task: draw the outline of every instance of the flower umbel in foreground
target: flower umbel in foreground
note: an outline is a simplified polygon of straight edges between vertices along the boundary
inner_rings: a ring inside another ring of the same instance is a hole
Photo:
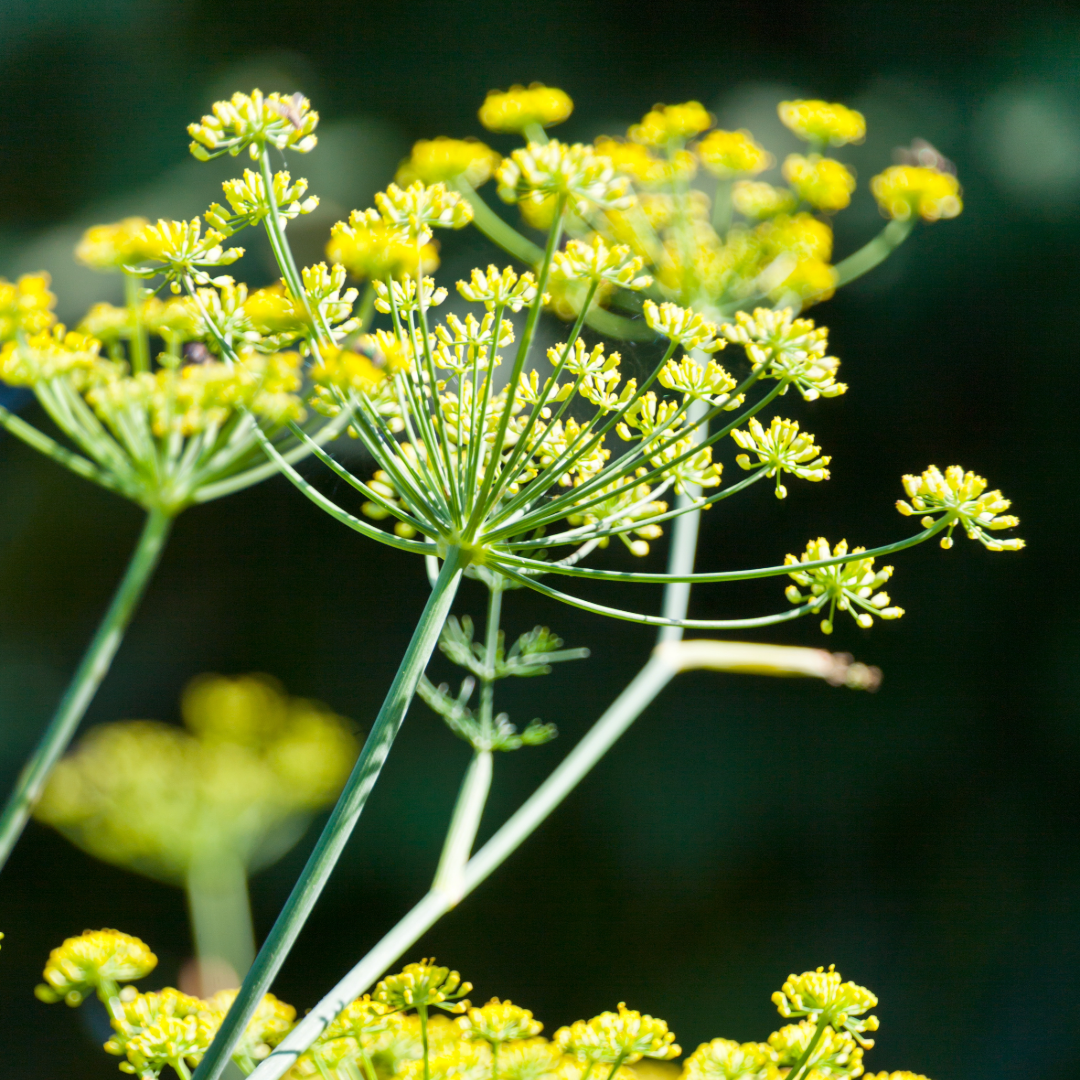
[[[494,998],[484,1007],[467,1009],[455,1023],[425,1014],[429,1005],[446,1006],[468,986],[456,974],[422,960],[383,980],[374,999],[364,995],[349,1003],[288,1072],[289,1080],[354,1080],[358,1077],[409,1080],[430,1076],[443,1080],[632,1080],[634,1073],[622,1067],[646,1058],[668,1060],[682,1053],[665,1021],[619,1005],[616,1010],[557,1029],[551,1041],[538,1035],[543,1028],[530,1011]],[[740,1043],[719,1037],[701,1045],[685,1060],[680,1080],[799,1080],[809,1075],[851,1080],[861,1075],[863,1054],[874,1046],[862,1033],[878,1029],[877,1018],[863,1015],[878,1003],[875,994],[839,977],[832,967],[791,976],[773,997],[783,1018],[804,1018],[769,1035],[766,1041]],[[104,1049],[124,1059],[119,1068],[147,1080],[156,1080],[167,1064],[185,1079],[204,1054],[236,992],[223,991],[205,1000],[171,989],[141,992],[129,985],[117,993],[115,983],[97,976],[87,990],[95,989],[109,1007],[114,1034]],[[232,1058],[249,1074],[293,1028],[297,1010],[269,994],[263,998]],[[46,978],[61,953],[99,956],[103,934],[145,952],[150,962],[128,964],[116,977],[128,982],[144,977],[153,967],[153,957],[142,943],[114,931],[88,932],[53,951]],[[921,1080],[912,1073],[882,1073],[877,1080]],[[57,994],[38,992],[43,1001],[58,1001]]]

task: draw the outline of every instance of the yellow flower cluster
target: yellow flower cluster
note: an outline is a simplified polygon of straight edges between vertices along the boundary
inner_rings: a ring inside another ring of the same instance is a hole
[[[800,432],[798,421],[774,417],[768,430],[764,429],[756,417],[750,417],[747,432],[735,428],[731,433],[733,440],[743,449],[752,451],[757,456],[757,462],[752,462],[748,454],[737,455],[736,462],[746,471],[762,466],[767,466],[767,476],[776,478],[776,497],[786,498],[787,489],[781,482],[781,474],[785,472],[813,482],[829,479],[830,474],[826,467],[832,458],[820,455],[820,447],[814,445],[814,436],[807,432]]]
[[[778,106],[778,113],[782,122],[801,139],[808,142],[836,146],[863,142],[866,132],[865,119],[861,113],[839,104],[831,104],[821,100],[782,101]]]
[[[86,931],[80,936],[66,939],[62,945],[51,951],[43,973],[44,983],[36,987],[35,994],[41,1000],[51,1004],[62,1000],[71,1007],[78,1006],[88,996],[101,990],[107,997],[118,995],[118,983],[135,981],[148,975],[157,965],[157,958],[140,939],[112,930]]]
[[[332,1020],[286,1074],[286,1080],[352,1080],[359,1075],[388,1080],[547,1080],[640,1080],[633,1066],[643,1058],[667,1061],[682,1053],[665,1021],[618,1004],[617,1009],[557,1029],[550,1041],[540,1035],[543,1027],[531,1011],[496,998],[477,1008],[459,999],[472,987],[456,973],[424,959],[381,981],[373,994],[355,998]],[[168,1063],[181,1074],[199,1062],[237,994],[227,989],[204,1001],[170,988],[151,993],[117,986],[146,976],[157,961],[141,941],[115,931],[88,932],[53,951],[45,974],[50,986],[37,991],[44,1001],[68,1000],[74,1006],[93,990],[109,1005],[114,1033],[104,1049],[125,1059],[120,1069],[154,1080]],[[790,976],[773,998],[783,1018],[802,1017],[756,1043],[717,1038],[698,1046],[682,1065],[679,1080],[852,1080],[863,1074],[863,1052],[874,1044],[862,1033],[877,1030],[877,1019],[863,1015],[878,1002],[870,990],[842,980],[832,967]],[[270,994],[264,997],[232,1055],[244,1072],[250,1072],[293,1028],[296,1011]],[[881,1073],[868,1080],[927,1080],[910,1072]],[[462,1014],[455,1020],[428,1013],[431,1007]],[[57,974],[67,964],[72,977]]]
[[[573,102],[564,91],[535,82],[527,88],[516,84],[508,91],[490,90],[478,114],[482,125],[490,131],[502,133],[519,133],[534,125],[545,128],[560,123],[569,117],[573,110]]]
[[[906,220],[916,213],[927,222],[956,217],[962,211],[961,188],[955,176],[932,168],[898,165],[889,168],[871,181],[871,189],[883,214],[895,220]]]
[[[819,396],[833,397],[847,392],[846,384],[835,382],[840,360],[827,355],[827,328],[815,326],[813,320],[793,318],[792,309],[775,310],[759,308],[750,313],[738,311],[734,324],[725,324],[721,329],[728,340],[743,345],[755,368],[764,368],[765,377],[779,379],[797,387],[806,401],[816,400]]]
[[[601,1062],[615,1064],[632,1064],[644,1057],[664,1060],[677,1057],[682,1049],[674,1042],[675,1036],[665,1021],[627,1008],[625,1003],[619,1002],[616,1012],[605,1012],[587,1021],[581,1020],[555,1031],[554,1042],[566,1054],[586,1062]]]
[[[827,634],[832,633],[835,610],[849,611],[861,628],[867,629],[873,624],[873,615],[886,620],[900,617],[905,613],[902,608],[891,606],[890,596],[879,588],[892,576],[893,567],[887,566],[878,571],[873,570],[874,558],[857,558],[804,571],[793,571],[788,575],[798,584],[788,586],[784,594],[792,604],[806,604],[814,611],[820,611],[828,604],[829,614],[821,623],[821,630]],[[797,558],[791,554],[785,555],[785,565],[799,565],[848,555],[848,545],[845,539],[832,546],[822,537],[808,542],[806,550]],[[783,1016],[814,1015],[814,1006],[804,1006],[801,998],[785,984],[785,990],[773,996]],[[812,996],[819,991],[811,987],[807,1000],[816,1001],[821,998]],[[804,983],[816,984],[809,973],[802,977]],[[866,549],[856,546],[850,554],[857,556]],[[797,586],[801,586],[808,591],[802,594]]]
[[[713,118],[699,102],[692,101],[683,104],[669,105],[658,104],[637,124],[630,127],[628,134],[632,141],[651,147],[664,148],[673,143],[681,143],[709,128],[713,122]]]
[[[397,1011],[414,1008],[420,1010],[435,1006],[451,1012],[462,1013],[470,1006],[468,1002],[459,1000],[472,989],[472,983],[462,982],[458,972],[436,965],[433,959],[409,964],[399,973],[382,980],[376,987],[374,1000],[390,1010]]]
[[[188,730],[150,721],[128,721],[95,727],[53,771],[35,815],[96,857],[181,885],[196,860],[220,851],[248,866],[270,849],[269,838],[290,833],[298,822],[335,799],[359,749],[348,724],[317,703],[288,697],[274,681],[262,676],[223,678],[213,676],[194,681],[185,692],[181,710]]]
[[[400,164],[395,181],[405,187],[417,181],[427,184],[453,181],[461,177],[475,189],[488,181],[501,161],[500,155],[476,139],[455,139],[439,137],[432,140],[420,140],[414,144],[410,157]]]
[[[569,208],[579,213],[586,213],[590,207],[619,210],[630,205],[629,184],[617,174],[609,159],[601,156],[591,147],[580,144],[569,145],[551,139],[547,144],[530,143],[527,147],[516,150],[502,162],[496,173],[499,195],[506,203],[523,202],[538,204],[550,197],[566,200]]]
[[[51,279],[47,273],[24,274],[13,284],[0,277],[0,341],[10,341],[20,332],[27,335],[37,335],[49,329],[56,319],[53,313],[57,298],[50,290]]]
[[[986,491],[987,480],[956,465],[948,467],[943,474],[936,466],[932,465],[920,475],[904,475],[903,484],[911,502],[899,500],[896,507],[904,515],[925,514],[921,522],[926,529],[940,520],[948,521],[948,530],[940,545],[947,549],[953,545],[952,532],[959,523],[970,539],[978,540],[990,551],[1013,551],[1022,549],[1026,543],[1020,538],[1000,539],[990,533],[1018,526],[1018,517],[1001,513],[1011,507],[1011,501],[1003,497],[999,490]]]
[[[189,150],[199,160],[206,161],[225,153],[235,156],[247,146],[252,159],[256,159],[266,147],[305,153],[316,147],[317,137],[313,134],[319,119],[318,113],[311,110],[309,100],[297,92],[289,98],[276,92],[264,96],[258,88],[250,94],[236,92],[229,101],[215,102],[211,114],[202,117],[201,121],[187,126],[193,140]]]

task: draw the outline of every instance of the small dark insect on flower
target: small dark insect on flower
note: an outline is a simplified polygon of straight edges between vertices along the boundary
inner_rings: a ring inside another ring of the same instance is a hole
[[[187,364],[205,364],[211,362],[214,358],[212,354],[205,344],[198,342],[189,342],[184,345],[183,351],[184,355],[184,359]]]
[[[358,353],[364,356],[377,368],[381,369],[386,367],[386,356],[379,348],[374,339],[358,330],[346,338],[341,344],[342,348]]]
[[[893,154],[894,162],[898,164],[928,168],[955,176],[957,172],[955,164],[948,159],[942,154],[928,141],[920,138],[915,138],[909,147],[899,147],[894,149]]]
[[[305,99],[303,93],[295,92],[287,103],[274,103],[275,109],[297,129],[302,127],[302,116],[301,109]]]

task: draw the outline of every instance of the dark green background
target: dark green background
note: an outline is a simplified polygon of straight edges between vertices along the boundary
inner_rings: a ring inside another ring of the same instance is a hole
[[[894,3],[347,3],[8,0],[0,11],[0,270],[50,269],[67,319],[116,284],[70,264],[70,246],[84,225],[132,212],[181,216],[204,208],[221,176],[187,158],[184,125],[233,88],[305,89],[324,116],[324,146],[294,167],[327,202],[321,216],[296,233],[303,257],[314,260],[331,221],[370,199],[415,137],[481,134],[474,114],[487,88],[535,78],[566,87],[578,105],[566,138],[620,130],[657,101],[699,100],[771,138],[769,108],[783,95],[824,96],[865,110],[870,138],[849,155],[862,177],[855,205],[837,223],[841,255],[879,227],[865,180],[890,161],[891,147],[921,134],[958,162],[967,207],[959,220],[921,229],[889,264],[813,314],[829,324],[850,394],[795,411],[835,459],[829,485],[797,484],[784,505],[763,488],[707,516],[699,566],[714,568],[770,563],[819,534],[875,545],[910,529],[892,510],[902,473],[959,461],[1013,496],[1030,547],[1020,555],[991,554],[961,538],[951,553],[933,546],[900,556],[892,594],[908,616],[864,634],[845,619],[829,643],[885,668],[886,683],[874,698],[814,684],[695,674],[675,683],[555,816],[492,879],[412,950],[453,964],[478,988],[530,1006],[552,1029],[622,1001],[668,1019],[687,1050],[709,1037],[762,1038],[779,1024],[768,998],[789,971],[830,962],[880,994],[883,1026],[871,1069],[911,1068],[939,1080],[1074,1077],[1078,1023],[1077,700],[1080,647],[1075,580],[1080,142],[1080,23],[1076,4]],[[184,517],[87,724],[134,716],[176,719],[179,690],[195,673],[265,671],[368,725],[427,591],[419,561],[369,544],[321,515],[278,479]],[[10,783],[84,648],[137,534],[140,513],[4,438],[0,442],[0,774]],[[182,895],[95,862],[33,824],[0,881],[0,1042],[5,1076],[50,1080],[117,1076],[93,1020],[30,996],[49,948],[85,927],[117,926],[146,938],[163,959],[152,987],[172,980],[190,948]],[[358,832],[274,990],[308,1008],[424,890],[467,752],[420,706],[411,713]],[[559,742],[500,760],[487,821],[509,813],[612,699],[649,651],[651,634],[515,594],[506,603],[512,633],[545,620],[594,658],[506,689],[502,704],[521,722],[538,714],[561,725]],[[253,883],[257,928],[265,933],[301,866],[311,839]],[[773,580],[743,591],[699,590],[697,615],[777,609],[782,588]],[[474,233],[444,241],[446,278],[493,254]],[[820,643],[808,622],[760,635],[761,640]],[[257,249],[242,270],[256,284],[270,273]],[[466,585],[455,610],[478,612],[479,589]],[[600,562],[623,567],[630,559],[613,549]]]

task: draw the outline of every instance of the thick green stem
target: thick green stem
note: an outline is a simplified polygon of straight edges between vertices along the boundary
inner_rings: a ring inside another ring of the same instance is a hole
[[[116,593],[56,711],[34,753],[22,771],[0,819],[0,870],[4,866],[43,790],[52,768],[64,752],[109,668],[135,610],[157,565],[170,529],[172,517],[159,509],[149,513],[140,538]]]
[[[489,587],[489,603],[485,642],[485,674],[481,681],[480,715],[482,728],[486,737],[490,736],[493,712],[493,703],[495,676],[495,667],[498,656],[499,637],[503,588],[501,576],[495,575]]]
[[[194,1076],[199,1080],[217,1080],[247,1025],[291,949],[332,872],[360,816],[415,693],[416,685],[428,662],[455,595],[465,563],[459,548],[451,547],[387,695],[347,783],[303,871],[246,978],[234,1003]]]
[[[543,250],[518,232],[500,218],[462,176],[455,181],[456,188],[469,203],[473,210],[473,224],[489,239],[508,253],[532,268],[536,268],[543,258]]]
[[[125,299],[131,319],[130,357],[132,373],[136,374],[148,372],[150,368],[149,337],[147,329],[142,319],[142,286],[140,278],[125,271],[123,275],[125,288]]]
[[[255,955],[255,944],[245,867],[240,859],[230,853],[216,853],[199,859],[190,867],[186,881],[187,896],[197,956],[202,960],[214,958],[227,962],[241,980],[247,974]]]
[[[913,214],[909,219],[890,221],[879,234],[855,252],[834,266],[837,287],[843,286],[875,267],[883,261],[910,235],[915,223],[915,218]]]

